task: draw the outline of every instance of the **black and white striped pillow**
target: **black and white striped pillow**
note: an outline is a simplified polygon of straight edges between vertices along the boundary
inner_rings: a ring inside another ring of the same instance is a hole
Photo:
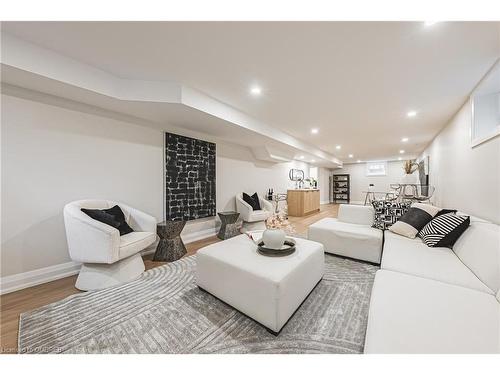
[[[465,216],[457,215],[453,213],[446,214],[440,215],[433,219],[420,231],[418,235],[428,247],[445,247],[452,248],[454,244],[470,224],[470,216]]]

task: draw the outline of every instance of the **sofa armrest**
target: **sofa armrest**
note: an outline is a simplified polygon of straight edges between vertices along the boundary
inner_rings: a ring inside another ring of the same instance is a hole
[[[236,196],[236,211],[240,213],[240,218],[244,221],[249,221],[249,219],[253,211],[252,207],[241,198],[238,196]]]
[[[154,217],[137,209],[131,207],[120,203],[120,206],[122,206],[129,212],[130,216],[129,220],[129,224],[134,231],[149,232],[156,233],[157,229],[157,219]]]
[[[338,216],[338,220],[342,222],[371,226],[374,221],[374,216],[375,212],[373,206],[366,206],[347,204],[341,204],[339,207]]]
[[[120,235],[118,229],[93,219],[81,211],[76,207],[66,206],[64,209],[64,219],[68,248],[72,260],[85,263],[105,263],[110,264],[119,260]]]

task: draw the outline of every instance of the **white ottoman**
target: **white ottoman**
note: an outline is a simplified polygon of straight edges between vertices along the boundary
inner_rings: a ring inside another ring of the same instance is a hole
[[[308,239],[319,242],[323,244],[326,252],[380,264],[383,242],[383,233],[380,229],[372,228],[374,213],[372,206],[345,205],[343,204],[339,206],[338,218],[325,218],[309,226],[308,233]]]
[[[197,252],[197,282],[198,286],[252,318],[277,334],[323,276],[324,272],[324,250],[321,244],[296,237],[297,249],[293,254],[283,257],[267,257],[259,254],[255,243],[244,234],[233,238],[207,246]]]

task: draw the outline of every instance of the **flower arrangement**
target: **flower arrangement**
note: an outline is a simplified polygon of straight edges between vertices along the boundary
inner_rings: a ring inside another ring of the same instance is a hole
[[[274,214],[267,218],[265,222],[266,228],[269,229],[280,229],[290,234],[295,232],[294,228],[290,223],[286,217],[285,215],[278,213],[279,214]]]
[[[403,168],[405,172],[405,174],[411,174],[418,170],[419,168],[419,164],[413,160],[406,160],[403,165]]]

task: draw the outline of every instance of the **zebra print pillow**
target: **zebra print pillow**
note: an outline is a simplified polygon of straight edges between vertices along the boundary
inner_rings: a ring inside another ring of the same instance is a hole
[[[418,235],[428,247],[445,247],[452,248],[454,244],[467,228],[470,224],[470,216],[465,216],[457,215],[453,213],[449,213],[438,216],[433,219],[420,231]]]

